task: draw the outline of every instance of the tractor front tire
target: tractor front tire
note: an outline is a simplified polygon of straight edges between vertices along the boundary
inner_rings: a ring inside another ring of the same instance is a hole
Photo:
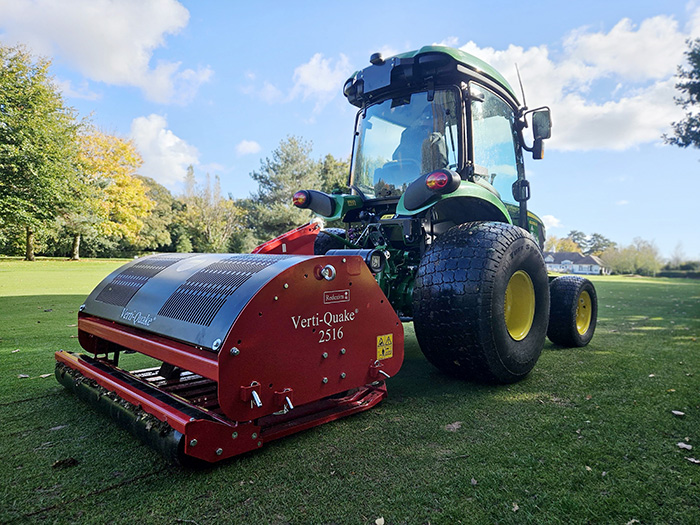
[[[325,255],[330,250],[346,248],[346,245],[334,237],[327,234],[330,233],[342,238],[346,238],[346,233],[344,229],[338,228],[325,228],[318,233],[314,243],[314,255]]]
[[[597,295],[593,284],[587,279],[576,276],[562,276],[554,279],[550,284],[550,315],[547,336],[555,344],[565,347],[582,347],[587,345],[593,337],[597,321]]]
[[[453,227],[435,241],[421,260],[414,286],[413,304],[415,332],[421,349],[429,361],[442,371],[457,377],[487,382],[512,383],[524,378],[532,369],[540,356],[546,335],[549,311],[549,290],[546,266],[536,241],[528,232],[516,226],[495,222],[465,223]]]

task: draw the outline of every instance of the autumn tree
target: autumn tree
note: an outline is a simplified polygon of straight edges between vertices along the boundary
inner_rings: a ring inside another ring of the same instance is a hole
[[[142,165],[142,160],[133,143],[127,140],[92,129],[80,136],[80,153],[81,183],[79,187],[81,202],[81,211],[68,214],[68,223],[72,230],[74,240],[71,258],[75,259],[79,257],[80,239],[86,225],[91,225],[102,235],[118,240],[123,240],[131,244],[137,244],[144,222],[156,203],[146,195],[147,189],[142,180],[136,177],[136,170]]]
[[[556,252],[581,252],[581,247],[568,237],[562,238],[553,235],[549,235],[546,240],[544,247],[545,251]]]
[[[685,53],[688,65],[687,69],[679,65],[677,75],[679,81],[676,85],[676,89],[681,92],[681,96],[676,98],[676,102],[686,113],[684,118],[680,121],[672,123],[673,131],[673,136],[664,135],[665,142],[685,148],[689,146],[700,148],[700,39],[687,41],[689,49]]]
[[[0,227],[20,226],[26,230],[25,259],[34,260],[34,237],[36,229],[51,220],[59,213],[74,208],[74,193],[70,190],[76,186],[78,150],[77,134],[80,126],[73,109],[66,106],[58,89],[49,73],[50,61],[44,58],[34,58],[23,46],[7,47],[0,44]]]

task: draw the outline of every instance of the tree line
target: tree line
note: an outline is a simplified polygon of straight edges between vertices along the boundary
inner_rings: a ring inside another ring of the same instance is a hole
[[[620,245],[600,234],[596,233],[589,235],[577,230],[572,230],[564,237],[548,236],[545,243],[544,251],[557,252],[572,252],[596,256],[615,274],[634,274],[650,276],[656,275],[662,271],[689,272],[698,272],[700,268],[700,261],[695,261],[688,259],[683,251],[681,244],[677,245],[669,259],[665,260],[661,255],[655,243],[637,237],[628,245]]]
[[[137,174],[143,162],[133,142],[98,130],[88,119],[79,118],[74,109],[66,106],[49,70],[50,60],[32,57],[23,46],[0,47],[0,255],[22,255],[32,261],[36,254],[51,256],[129,257],[148,251],[179,252],[246,252],[261,243],[310,220],[310,212],[292,207],[290,197],[297,189],[312,188],[328,192],[345,189],[349,161],[328,155],[317,160],[311,157],[311,143],[297,137],[286,137],[251,176],[258,184],[258,190],[244,200],[222,195],[219,176],[197,176],[192,165],[188,168],[182,195],[175,195],[154,180]],[[588,235],[574,229],[565,238],[549,237],[544,248],[548,251],[571,251],[598,256],[616,273],[656,274],[664,265],[655,244],[636,237],[629,246],[620,246],[599,233]],[[679,68],[677,87],[683,96],[676,101],[688,112],[684,120],[673,124],[674,137],[664,137],[667,142],[683,147],[700,147],[698,106],[700,102],[700,40],[689,41],[688,61],[691,69]],[[700,264],[683,260],[678,247],[665,269],[680,269]]]
[[[222,195],[219,177],[207,174],[197,177],[192,166],[188,168],[182,195],[175,195],[154,180],[137,174],[143,160],[131,141],[101,131],[66,105],[49,71],[50,61],[44,58],[33,58],[24,46],[0,47],[0,254],[11,255],[23,254],[27,260],[33,260],[36,254],[51,256],[129,257],[146,251],[197,252],[249,251],[252,247],[309,220],[309,212],[291,206],[291,195],[300,188],[318,188],[329,192],[342,188],[347,177],[348,162],[329,155],[317,160],[311,157],[311,143],[296,137],[287,137],[251,176],[258,184],[258,191],[245,200]]]

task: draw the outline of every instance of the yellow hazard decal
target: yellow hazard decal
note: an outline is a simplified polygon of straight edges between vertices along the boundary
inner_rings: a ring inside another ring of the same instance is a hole
[[[377,360],[381,360],[386,359],[393,357],[393,338],[392,334],[387,334],[385,335],[377,336]]]

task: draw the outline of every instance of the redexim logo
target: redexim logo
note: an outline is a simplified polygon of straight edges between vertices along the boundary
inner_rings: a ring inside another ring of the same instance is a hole
[[[329,304],[349,302],[350,300],[350,289],[340,290],[330,291],[324,292],[324,304]]]
[[[123,308],[120,316],[121,318],[134,324],[135,325],[142,325],[147,327],[157,318],[148,313],[144,314],[141,312],[136,310],[132,311]]]

